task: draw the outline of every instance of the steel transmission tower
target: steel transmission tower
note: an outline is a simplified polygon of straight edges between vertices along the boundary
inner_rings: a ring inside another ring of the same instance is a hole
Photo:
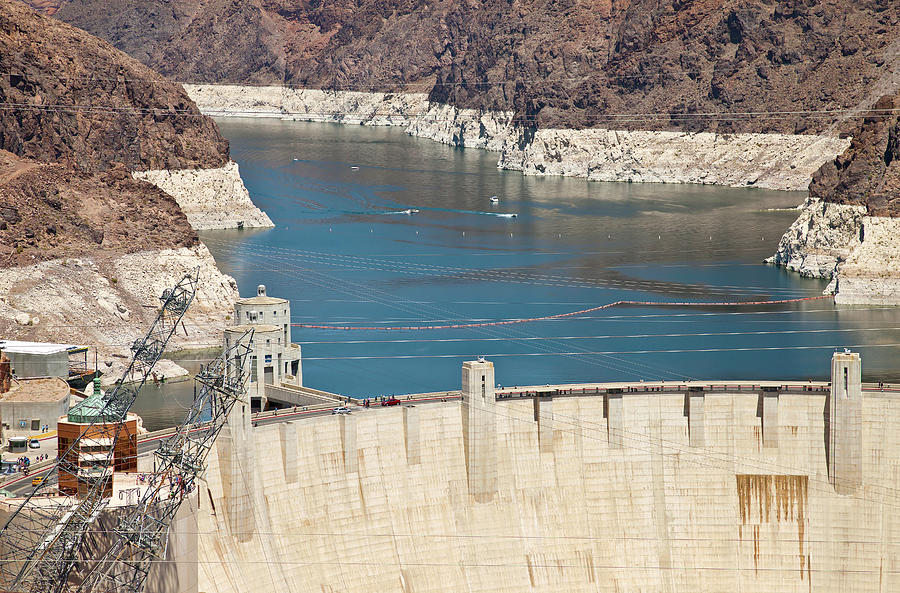
[[[205,469],[206,458],[235,403],[245,397],[249,376],[250,344],[253,333],[252,328],[197,375],[196,380],[201,387],[185,419],[173,435],[164,440],[155,453],[154,470],[149,479],[149,485],[136,506],[131,507],[115,528],[113,543],[99,559],[91,563],[77,592],[103,592],[140,593],[144,588],[152,563],[165,560],[169,528],[182,502],[194,489],[198,478]]]
[[[127,413],[195,296],[199,272],[199,267],[188,274],[172,288],[163,291],[157,316],[146,335],[133,343],[130,363],[113,389],[102,395],[93,395],[73,407],[69,412],[70,418],[84,425],[78,438],[64,451],[58,451],[58,459],[44,480],[33,488],[24,500],[9,516],[0,530],[0,547],[3,557],[0,563],[0,591],[43,593],[65,590],[69,585],[69,577],[83,543],[85,532],[106,504],[112,478],[114,453],[120,438],[130,438],[125,427]],[[89,433],[92,443],[104,442],[108,447],[106,467],[80,468],[77,452]],[[60,471],[69,476],[77,476],[77,496],[47,496],[57,487]],[[140,379],[128,384],[136,375]]]

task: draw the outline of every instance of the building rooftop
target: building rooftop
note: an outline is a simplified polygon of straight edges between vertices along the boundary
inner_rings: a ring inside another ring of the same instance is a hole
[[[91,395],[69,409],[67,415],[60,418],[59,423],[81,424],[100,423],[110,423],[117,422],[120,416],[112,406],[108,407],[102,395]],[[137,420],[138,416],[130,411],[125,414],[125,421]],[[96,446],[95,442],[86,442],[86,446]]]
[[[287,299],[262,295],[263,296],[257,296],[237,299],[237,303],[243,305],[273,305],[287,303]]]
[[[12,379],[10,390],[4,394],[0,394],[0,402],[56,402],[69,396],[69,386],[65,381],[59,378]]]
[[[22,341],[8,340],[0,340],[0,349],[6,353],[33,354],[45,355],[82,349],[87,347],[77,345]]]

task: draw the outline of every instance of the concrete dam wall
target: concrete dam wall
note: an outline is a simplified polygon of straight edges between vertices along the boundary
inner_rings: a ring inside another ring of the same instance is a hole
[[[428,593],[552,591],[715,592],[833,591],[876,592],[900,590],[900,430],[900,401],[885,394],[859,392],[858,367],[829,395],[691,391],[681,394],[645,392],[530,400],[494,401],[491,363],[466,363],[462,402],[361,410],[348,416],[326,416],[253,429],[247,442],[227,435],[211,456],[206,485],[199,490],[199,590],[209,592],[287,591]]]

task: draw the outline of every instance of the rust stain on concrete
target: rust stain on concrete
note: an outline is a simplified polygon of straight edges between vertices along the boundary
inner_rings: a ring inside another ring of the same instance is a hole
[[[758,567],[760,549],[759,534],[759,527],[764,524],[796,523],[798,534],[798,553],[800,573],[803,579],[804,568],[809,574],[809,559],[805,549],[805,528],[808,500],[808,475],[741,474],[736,474],[736,482],[741,523],[739,527],[739,538],[743,537],[742,525],[751,525],[753,529],[754,563]]]

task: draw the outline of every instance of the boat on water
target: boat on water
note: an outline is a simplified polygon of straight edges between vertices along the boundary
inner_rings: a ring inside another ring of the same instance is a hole
[[[419,213],[419,209],[407,209],[399,211],[399,213],[409,215]]]
[[[496,216],[506,218],[517,218],[517,214],[515,213],[501,213],[496,215]]]
[[[498,196],[495,195],[490,197],[490,200],[492,204],[496,204],[500,201]]]

